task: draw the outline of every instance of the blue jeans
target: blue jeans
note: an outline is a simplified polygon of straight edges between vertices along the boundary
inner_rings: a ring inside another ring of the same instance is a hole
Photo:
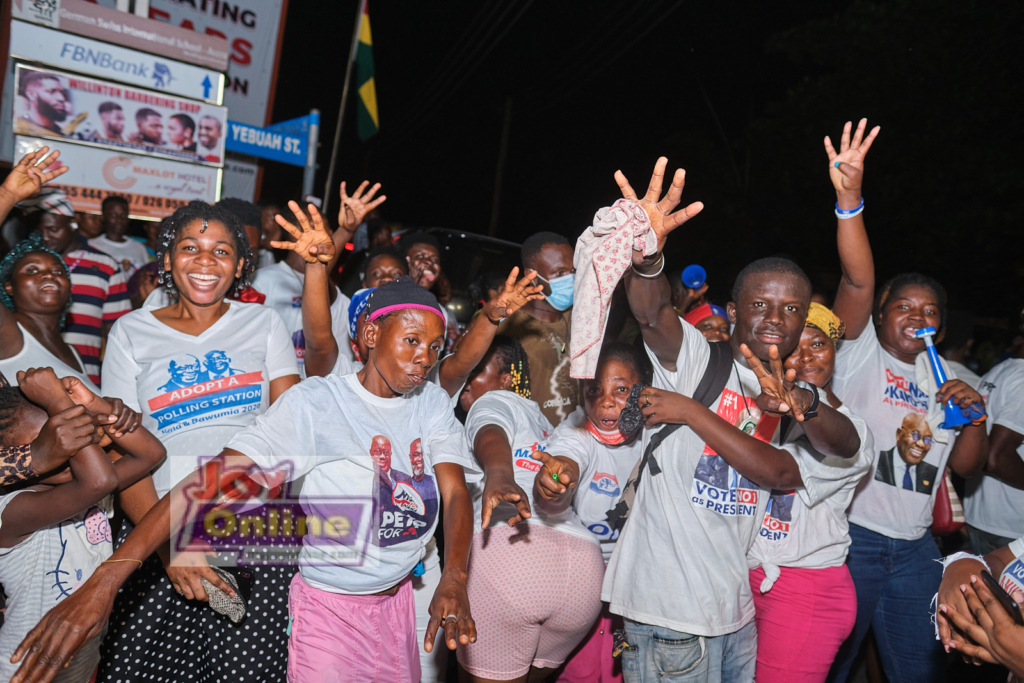
[[[748,683],[754,680],[756,664],[757,632],[753,621],[736,632],[719,637],[707,637],[678,632],[667,628],[649,625],[625,619],[626,639],[630,646],[621,654],[624,683],[655,683],[661,681],[673,681],[691,683]]]
[[[850,523],[851,545],[847,562],[857,593],[857,619],[853,632],[841,647],[827,679],[829,683],[846,681],[853,661],[869,628],[873,626],[885,673],[891,683],[936,682],[945,681],[945,654],[939,641],[935,639],[931,603],[942,577],[941,555],[930,533],[915,541],[896,540]]]

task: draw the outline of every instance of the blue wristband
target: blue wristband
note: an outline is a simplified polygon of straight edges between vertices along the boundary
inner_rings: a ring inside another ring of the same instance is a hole
[[[836,204],[835,210],[836,216],[840,219],[847,219],[858,215],[863,212],[865,205],[863,197],[862,198],[859,205],[855,208],[851,210],[844,210],[839,208],[838,201]]]

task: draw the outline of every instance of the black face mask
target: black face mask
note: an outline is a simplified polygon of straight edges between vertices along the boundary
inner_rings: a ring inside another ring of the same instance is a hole
[[[636,383],[632,387],[625,406],[620,414],[618,423],[620,432],[628,437],[632,437],[642,429],[644,423],[644,419],[639,404],[639,398],[642,391],[647,387],[642,383]]]

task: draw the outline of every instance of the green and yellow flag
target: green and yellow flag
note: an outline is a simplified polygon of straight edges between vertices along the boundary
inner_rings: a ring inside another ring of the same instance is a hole
[[[357,84],[359,97],[358,116],[358,135],[364,142],[379,131],[379,120],[375,87],[371,32],[367,2],[364,0],[356,57],[357,67]]]

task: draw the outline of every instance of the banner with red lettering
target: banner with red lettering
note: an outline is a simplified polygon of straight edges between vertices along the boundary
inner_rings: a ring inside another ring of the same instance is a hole
[[[160,93],[79,76],[57,70],[29,67],[18,64],[15,75],[14,132],[21,135],[55,139],[215,166],[223,166],[227,113],[226,108]]]

